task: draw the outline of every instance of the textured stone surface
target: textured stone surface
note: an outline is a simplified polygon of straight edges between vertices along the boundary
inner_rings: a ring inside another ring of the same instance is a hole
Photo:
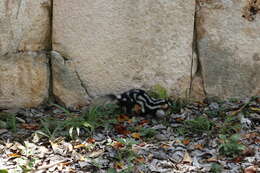
[[[78,77],[79,77],[76,70],[75,69],[72,61],[70,60],[64,60],[62,56],[57,52],[54,51],[51,53],[52,57],[52,81],[53,93],[55,97],[56,100],[61,104],[69,108],[78,108],[78,107],[87,105],[88,103],[89,98],[83,85]]]
[[[28,52],[28,53],[9,54],[5,56],[0,57],[0,108],[25,107],[34,107],[39,105],[45,101],[48,97],[49,81],[49,75],[48,60],[45,54],[43,53]]]
[[[4,55],[8,52],[27,51],[33,51],[45,49],[49,48],[50,46],[50,0],[1,0],[0,3],[0,55]]]
[[[117,92],[134,87],[149,87],[155,84],[159,84],[178,93],[184,93],[189,87],[189,81],[191,62],[191,47],[193,39],[193,29],[195,5],[195,1],[189,0],[97,0],[78,0],[76,4],[73,0],[54,0],[53,31],[53,48],[67,58],[73,60],[78,73],[91,96],[101,95],[113,92]],[[193,72],[197,71],[194,68]]]
[[[243,97],[257,94],[260,95],[260,16],[259,14],[255,16],[255,20],[251,22],[242,17],[242,10],[246,5],[247,0],[230,0],[226,1],[220,0],[208,1],[200,0],[202,5],[199,11],[197,20],[198,40],[198,46],[204,81],[205,89],[209,96],[232,97]]]

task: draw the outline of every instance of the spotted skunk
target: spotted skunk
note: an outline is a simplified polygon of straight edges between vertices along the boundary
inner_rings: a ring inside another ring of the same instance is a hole
[[[165,113],[164,111],[169,108],[169,103],[167,100],[163,99],[156,99],[148,95],[144,90],[140,89],[132,89],[130,90],[118,95],[109,95],[111,96],[118,101],[119,104],[121,108],[123,108],[126,113],[129,114],[139,114],[143,115],[148,114],[161,116],[159,115]]]

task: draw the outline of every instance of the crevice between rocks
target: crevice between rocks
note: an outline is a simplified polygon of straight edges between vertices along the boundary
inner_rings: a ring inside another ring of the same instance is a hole
[[[51,51],[53,50],[52,43],[52,36],[53,32],[52,34],[53,28],[53,0],[50,0],[49,12],[50,24],[50,32],[49,37],[50,37],[49,39],[50,49],[47,54],[47,56],[49,59],[49,70],[50,74],[49,79],[49,100],[55,100],[53,92],[53,77],[52,62],[52,58]]]
[[[205,88],[204,81],[202,73],[202,68],[200,60],[199,51],[197,45],[197,14],[200,9],[199,3],[198,0],[196,0],[195,3],[194,23],[193,29],[193,33],[192,50],[191,60],[190,77],[189,94],[189,98],[191,97],[192,91],[193,81],[196,76],[199,76],[202,80],[202,82],[203,92],[206,97],[207,95]],[[197,67],[196,71],[193,76],[194,55],[195,54],[197,61]]]
[[[81,86],[84,90],[90,99],[94,99],[93,98],[89,92],[88,91],[87,87],[81,79],[79,74],[77,70],[75,68],[75,73],[77,77],[80,82]]]

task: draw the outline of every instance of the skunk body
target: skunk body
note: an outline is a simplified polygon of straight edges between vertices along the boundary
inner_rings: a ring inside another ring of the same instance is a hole
[[[159,112],[166,111],[164,110],[168,109],[169,105],[168,101],[164,99],[156,99],[148,95],[144,90],[138,89],[132,89],[130,90],[125,92],[119,95],[115,95],[113,96],[118,102],[121,108],[123,108],[127,114],[133,114],[131,113],[140,114],[150,114],[155,115]],[[139,108],[139,110],[136,110],[136,108]],[[133,110],[134,108],[134,112]]]

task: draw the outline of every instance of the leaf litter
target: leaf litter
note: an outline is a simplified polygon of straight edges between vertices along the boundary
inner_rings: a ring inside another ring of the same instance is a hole
[[[69,111],[56,105],[51,105],[36,109],[21,109],[14,112],[2,111],[0,119],[2,126],[0,126],[0,172],[31,172],[35,173],[48,172],[88,172],[113,173],[120,172],[124,173],[131,172],[138,173],[161,172],[174,172],[178,173],[195,172],[219,172],[228,173],[235,172],[256,173],[260,171],[260,104],[258,96],[250,99],[239,100],[235,99],[223,101],[210,100],[200,103],[191,103],[179,104],[164,118],[133,116],[131,117],[121,113],[112,107],[107,108],[95,108],[87,111],[87,117],[83,117],[86,112],[80,111]]]

